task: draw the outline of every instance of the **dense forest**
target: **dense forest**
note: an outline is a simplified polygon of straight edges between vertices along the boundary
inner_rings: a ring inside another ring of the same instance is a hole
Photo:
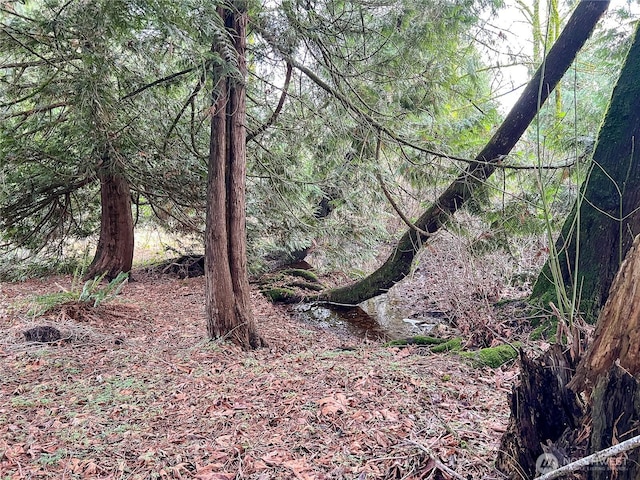
[[[640,228],[640,41],[636,26],[640,9],[635,3],[472,0],[290,0],[264,3],[234,0],[24,0],[0,1],[0,359],[8,374],[0,379],[0,478],[360,478],[560,478],[566,471],[578,478],[637,478],[640,392],[635,278]]]

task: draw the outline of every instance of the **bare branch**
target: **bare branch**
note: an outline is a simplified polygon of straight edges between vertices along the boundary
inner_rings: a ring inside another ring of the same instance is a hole
[[[429,238],[431,234],[419,228],[404,214],[391,195],[386,186],[379,172],[376,172],[375,174],[385,196],[402,221],[412,230],[418,233],[422,238]],[[381,147],[381,137],[378,133],[376,148],[376,164],[379,164],[379,160]]]
[[[275,122],[283,107],[286,99],[290,83],[293,68],[291,63],[287,61],[287,68],[286,75],[280,98],[278,103],[275,109],[269,119],[261,126],[253,132],[248,132],[246,137],[247,142],[251,140],[266,130],[270,126]]]
[[[535,478],[534,480],[552,480],[561,477],[568,473],[577,471],[587,466],[600,463],[604,460],[611,457],[639,447],[640,445],[640,435],[639,435],[615,445],[563,466],[557,469]]]
[[[139,94],[148,89],[153,87],[170,81],[176,78],[181,76],[192,72],[199,67],[191,67],[156,80],[139,88],[132,92],[127,94],[120,99],[122,101],[132,97]]]

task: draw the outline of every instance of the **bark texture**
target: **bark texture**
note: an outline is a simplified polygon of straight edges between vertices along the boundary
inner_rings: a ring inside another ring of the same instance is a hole
[[[129,272],[132,267],[134,248],[134,225],[131,204],[130,187],[125,177],[118,173],[103,168],[98,174],[101,184],[100,190],[101,198],[101,219],[99,239],[94,258],[84,278],[88,279],[105,274],[106,279],[112,279],[122,272]]]
[[[510,152],[534,118],[538,111],[572,63],[577,54],[593,31],[598,21],[609,6],[609,1],[591,0],[583,0],[578,4],[561,35],[551,49],[545,63],[540,67],[507,117],[488,143],[464,172],[441,194],[437,200],[414,224],[421,230],[430,234],[436,232],[447,219],[460,208],[495,170],[502,158]],[[372,274],[352,285],[328,291],[321,296],[325,300],[340,303],[357,303],[385,292],[409,273],[415,256],[428,238],[414,230],[408,230],[400,239],[394,251],[382,266]]]
[[[569,449],[575,446],[575,442],[566,441],[565,432],[574,430],[579,424],[583,413],[582,406],[576,394],[567,387],[574,367],[570,354],[559,345],[554,345],[538,359],[532,359],[521,352],[521,361],[520,384],[514,387],[510,402],[511,416],[507,431],[503,437],[496,462],[497,467],[512,478],[534,478],[538,460],[543,453],[552,452],[561,461],[571,457],[573,453]]]
[[[512,413],[509,427],[503,438],[496,465],[512,478],[528,478],[538,472],[540,455],[546,454],[545,467],[561,466],[629,439],[637,435],[640,421],[640,385],[637,380],[640,366],[640,291],[637,287],[640,277],[640,236],[637,236],[614,281],[608,300],[600,315],[592,343],[578,365],[574,375],[570,354],[557,344],[539,359],[533,360],[522,357],[520,385],[514,389],[511,404]],[[590,465],[586,473],[586,478],[599,480],[613,478],[635,480],[640,478],[640,452],[635,450],[603,463]],[[578,394],[583,392],[589,406],[582,417]]]
[[[590,452],[594,453],[617,444],[638,435],[638,422],[640,418],[640,385],[637,378],[631,375],[623,368],[617,365],[612,365],[609,371],[600,377],[591,397],[592,405],[590,417],[592,424],[592,430],[590,438]],[[605,463],[595,465],[588,470],[587,479],[592,480],[637,480],[640,476],[640,451],[636,449],[626,453],[610,459]]]
[[[640,374],[640,288],[640,236],[638,236],[622,265],[613,283],[609,297],[601,314],[594,335],[594,339],[580,363],[570,386],[580,391],[585,390],[594,385],[597,378],[605,374],[615,364],[619,365],[632,375]]]
[[[640,115],[640,39],[637,32],[612,95],[611,101],[598,137],[590,173],[582,189],[580,203],[575,205],[572,213],[565,222],[556,246],[565,288],[570,292],[573,285],[577,285],[580,295],[580,311],[590,323],[594,323],[606,300],[614,277],[640,229]],[[536,283],[532,297],[547,305],[549,301],[557,302],[553,280],[547,263]]]
[[[228,338],[246,350],[262,346],[263,342],[257,332],[250,306],[250,293],[246,261],[245,193],[246,163],[246,108],[245,91],[246,64],[245,59],[247,15],[240,5],[231,5],[227,8],[221,8],[220,13],[236,50],[238,71],[235,76],[226,74],[220,69],[214,70],[214,81],[218,81],[214,93],[217,99],[212,120],[207,191],[208,203],[206,221],[205,244],[206,309],[208,334],[211,339]],[[221,56],[225,58],[224,46],[216,44],[213,49],[218,49]]]

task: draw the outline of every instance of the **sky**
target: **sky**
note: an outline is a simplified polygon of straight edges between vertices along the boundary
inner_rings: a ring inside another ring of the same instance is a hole
[[[518,99],[529,77],[527,66],[523,63],[530,59],[532,55],[531,27],[522,11],[515,0],[505,0],[505,7],[499,11],[497,17],[483,18],[485,28],[490,29],[499,40],[495,47],[496,51],[485,50],[483,54],[485,58],[491,65],[501,67],[494,71],[494,86],[498,95],[498,99],[504,114],[508,111]],[[614,26],[616,22],[610,12],[623,8],[632,13],[636,18],[640,18],[640,0],[629,2],[625,0],[612,0],[604,21],[610,26]],[[570,9],[566,6],[566,2],[560,2],[565,5],[561,12],[565,19],[570,13]],[[546,6],[541,6],[541,12],[546,11]],[[523,0],[524,2],[530,4],[531,0]]]

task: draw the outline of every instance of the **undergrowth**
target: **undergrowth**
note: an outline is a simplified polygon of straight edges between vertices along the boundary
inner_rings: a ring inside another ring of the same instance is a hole
[[[82,282],[82,269],[76,269],[70,289],[59,292],[49,293],[35,296],[31,300],[31,306],[28,312],[28,316],[35,317],[40,316],[63,304],[70,302],[78,302],[93,306],[94,308],[118,295],[122,290],[128,281],[128,273],[121,272],[107,284],[103,286],[103,281],[105,277],[106,273],[89,280]]]

